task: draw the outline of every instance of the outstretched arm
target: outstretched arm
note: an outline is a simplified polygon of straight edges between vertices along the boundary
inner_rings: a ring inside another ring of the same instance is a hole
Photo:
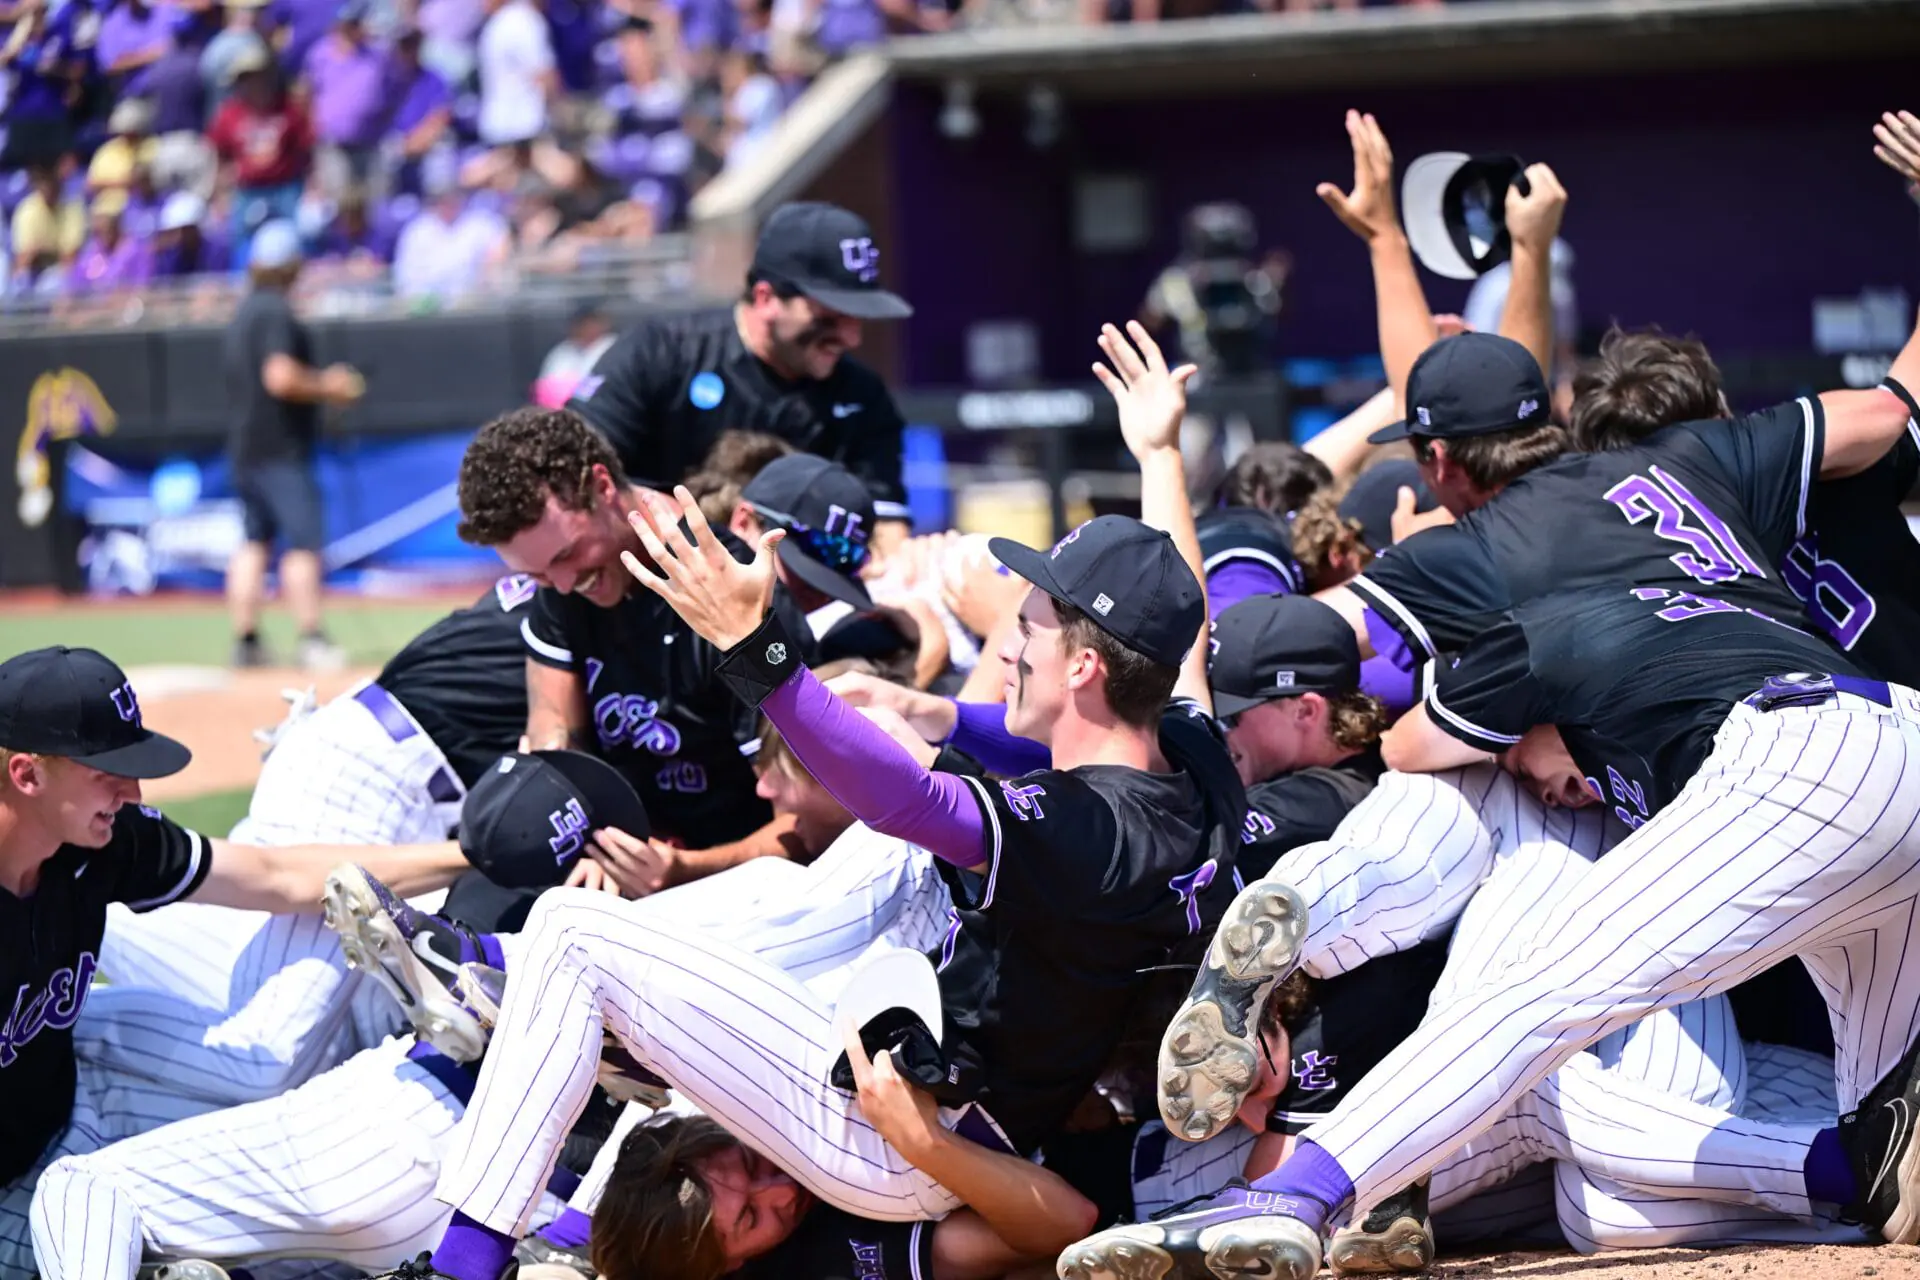
[[[456,841],[398,846],[319,845],[266,847],[209,839],[210,861],[205,881],[189,896],[195,902],[284,914],[312,914],[319,909],[327,874],[341,863],[356,862],[403,898],[447,886],[469,866]]]
[[[1551,250],[1560,226],[1567,196],[1556,175],[1546,164],[1535,163],[1526,169],[1527,193],[1523,195],[1518,182],[1508,189],[1505,199],[1505,219],[1512,241],[1512,273],[1499,333],[1524,345],[1537,361],[1544,377],[1551,377],[1554,369],[1555,336],[1551,289]]]
[[[1140,465],[1142,475],[1141,522],[1168,533],[1200,587],[1204,603],[1205,573],[1178,443],[1186,402],[1185,385],[1197,370],[1191,363],[1170,370],[1158,345],[1138,322],[1129,322],[1127,336],[1111,325],[1104,326],[1098,342],[1113,367],[1095,362],[1092,370],[1116,401],[1124,441]],[[1203,623],[1183,661],[1174,694],[1195,701],[1210,712],[1212,705],[1207,671],[1206,610],[1202,610]]]
[[[1404,406],[1407,377],[1415,360],[1439,335],[1414,266],[1412,254],[1398,216],[1393,186],[1393,156],[1382,129],[1372,115],[1349,111],[1345,122],[1354,155],[1354,183],[1350,194],[1329,183],[1320,184],[1316,192],[1342,222],[1368,245],[1372,259],[1381,354],[1396,402]]]

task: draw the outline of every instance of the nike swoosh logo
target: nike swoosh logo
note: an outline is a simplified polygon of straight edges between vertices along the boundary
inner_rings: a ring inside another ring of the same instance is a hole
[[[860,411],[864,406],[857,404],[834,404],[831,410],[834,418],[844,418]]]
[[[459,967],[457,963],[449,961],[438,953],[432,946],[428,935],[424,932],[415,935],[411,942],[411,949],[415,955],[431,968],[450,978],[455,977]]]
[[[1887,1154],[1880,1169],[1874,1179],[1868,1194],[1869,1200],[1878,1193],[1889,1174],[1893,1172],[1906,1146],[1913,1122],[1912,1108],[1905,1098],[1898,1098],[1886,1105],[1895,1110],[1896,1119],[1892,1140],[1888,1145]]]

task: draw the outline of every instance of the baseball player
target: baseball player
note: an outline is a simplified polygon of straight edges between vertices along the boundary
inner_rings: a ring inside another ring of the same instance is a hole
[[[75,1056],[73,1028],[92,989],[110,902],[145,911],[184,899],[284,913],[311,912],[327,869],[344,854],[337,846],[299,846],[271,851],[192,834],[139,804],[141,778],[171,776],[190,760],[185,747],[144,727],[136,692],[119,667],[93,650],[53,648],[23,653],[0,664],[0,911],[13,996],[0,1031],[0,1070],[9,1104],[0,1120],[0,1269],[16,1275],[31,1270],[26,1211],[36,1178],[49,1163],[209,1106],[173,1095],[163,1101],[140,1081],[108,1068],[81,1067]],[[407,892],[420,892],[445,884],[464,862],[452,843],[376,849],[368,857]]]
[[[1223,1202],[1175,1224],[1166,1239],[1181,1256],[1207,1255],[1221,1274],[1236,1274],[1261,1256],[1280,1274],[1304,1277],[1319,1266],[1321,1226],[1349,1199],[1366,1209],[1470,1140],[1572,1051],[1652,1010],[1723,990],[1793,954],[1807,962],[1835,1014],[1837,1099],[1854,1117],[1810,1156],[1809,1174],[1842,1186],[1855,1214],[1888,1239],[1920,1238],[1920,1188],[1873,1174],[1908,1151],[1914,1005],[1898,956],[1876,953],[1876,917],[1920,890],[1908,829],[1918,819],[1909,747],[1920,735],[1916,694],[1866,680],[1828,647],[1776,619],[1795,617],[1798,605],[1766,568],[1802,531],[1814,476],[1836,478],[1868,469],[1897,442],[1914,410],[1905,384],[1920,373],[1918,334],[1879,391],[1830,393],[1739,423],[1682,424],[1634,447],[1575,457],[1534,470],[1456,525],[1420,534],[1358,578],[1394,577],[1399,590],[1364,592],[1425,646],[1469,638],[1460,659],[1388,738],[1389,765],[1440,769],[1510,745],[1532,724],[1559,723],[1575,758],[1636,832],[1532,933],[1539,948],[1410,1038],[1288,1162],[1234,1205]],[[1458,438],[1508,429],[1540,374],[1470,333],[1438,343],[1419,363],[1455,372],[1430,396],[1416,365],[1407,400],[1420,432]],[[1242,1026],[1275,954],[1246,966],[1216,946],[1195,996]],[[1505,611],[1447,608],[1462,583],[1501,598]],[[1448,573],[1432,578],[1426,542],[1447,535]],[[1240,990],[1226,992],[1212,975],[1217,964]],[[1755,821],[1755,806],[1777,806],[1777,820]],[[1541,542],[1543,527],[1576,534]]]
[[[1332,483],[1332,475],[1324,461],[1287,442],[1266,442],[1250,446],[1222,479],[1215,507],[1196,515],[1195,523],[1206,573],[1210,615],[1216,618],[1229,606],[1254,595],[1300,592],[1306,583],[1292,550],[1287,523],[1313,492]]]
[[[1910,685],[1920,684],[1920,656],[1909,639],[1920,632],[1920,548],[1899,506],[1920,478],[1920,424],[1910,420],[1907,431],[1883,458],[1859,474],[1816,483],[1808,500],[1807,527],[1778,563],[1782,580],[1817,625],[1870,674]],[[1603,339],[1599,355],[1576,376],[1572,431],[1574,448],[1595,452],[1631,444],[1678,422],[1731,417],[1721,386],[1720,373],[1703,343],[1654,331],[1626,332],[1614,329]]]
[[[352,980],[336,939],[318,916],[242,911],[196,903],[177,903],[148,913],[111,909],[98,970],[112,985],[96,994],[74,1029],[81,1058],[131,1072],[160,1075],[175,1090],[227,1106],[278,1095],[398,1028],[385,1001]],[[432,625],[390,661],[378,677],[288,725],[268,754],[249,809],[232,836],[241,843],[277,846],[310,843],[385,845],[447,839],[467,788],[516,742],[525,725],[525,658],[519,627],[535,590],[529,579],[504,577],[474,603]]]
[[[798,759],[857,816],[983,878],[959,887],[948,935],[938,950],[948,1026],[924,1082],[945,1102],[940,1123],[1014,1151],[1029,1150],[1083,1098],[1122,1028],[1142,967],[1157,963],[1205,923],[1230,873],[1245,796],[1205,716],[1166,702],[1177,686],[1206,695],[1195,643],[1206,617],[1175,435],[1188,370],[1169,371],[1148,342],[1142,359],[1111,329],[1102,341],[1121,373],[1108,374],[1130,445],[1143,454],[1145,513],[1172,525],[1179,537],[1112,516],[1085,525],[1048,555],[996,540],[994,556],[1038,586],[1025,609],[1013,694],[1018,725],[1052,745],[1057,769],[999,787],[928,773],[885,733],[828,695],[797,663],[788,624],[765,612],[775,531],[749,566],[723,556],[688,498],[635,524],[654,569],[629,556],[628,568],[728,655],[728,676],[762,705]],[[526,1227],[533,1191],[551,1163],[557,1119],[578,1111],[591,1078],[576,1050],[610,1032],[635,1058],[831,1204],[888,1220],[936,1217],[955,1206],[952,1193],[894,1152],[826,1078],[839,1052],[828,1017],[801,986],[727,945],[655,922],[635,930],[614,905],[563,891],[542,897],[508,986],[498,1033],[508,1042],[569,1046],[565,1054],[491,1054],[441,1193],[458,1211],[432,1265],[452,1277],[495,1276]],[[1018,927],[1036,911],[1056,921],[1066,910],[1078,929]],[[734,1047],[745,1034],[757,1047],[746,1058]]]
[[[572,413],[524,409],[483,426],[463,457],[460,484],[463,539],[496,548],[510,567],[542,585],[521,625],[527,649],[528,739],[534,749],[569,746],[592,751],[625,773],[646,804],[659,839],[649,845],[619,840],[616,855],[654,862],[656,884],[703,873],[783,849],[741,747],[752,738],[753,717],[716,674],[721,655],[652,595],[634,588],[618,557],[641,547],[627,520],[648,492],[630,484],[607,441]],[[844,526],[820,531],[824,538],[844,537],[836,568],[850,575],[866,532],[849,511]],[[775,589],[775,609],[793,620],[797,658],[806,655],[807,633],[793,597],[784,587]],[[705,853],[675,852],[669,844]]]
[[[36,1249],[47,1280],[131,1280],[145,1250],[162,1257],[240,1261],[279,1256],[321,1257],[369,1268],[432,1245],[452,1214],[432,1193],[451,1132],[473,1091],[474,1071],[421,1043],[389,1039],[281,1096],[188,1119],[85,1155],[56,1161],[41,1178],[32,1214]],[[801,829],[830,840],[812,867],[766,858],[629,905],[636,918],[662,917],[725,938],[783,968],[830,1001],[849,968],[877,949],[936,947],[946,927],[948,897],[928,854],[860,827],[841,833],[803,823]],[[496,865],[551,857],[552,815],[579,810],[589,830],[616,819],[644,831],[598,788],[581,786],[546,757],[511,756],[512,770],[493,770],[476,782],[466,814],[487,839]],[[814,816],[824,809],[820,794],[806,795],[792,776],[797,767],[775,737],[764,749],[768,791]],[[565,1212],[550,1194],[566,1187],[555,1175],[534,1221],[545,1225]],[[498,988],[469,994],[497,1014]],[[510,956],[515,939],[501,938],[492,958]],[[488,1027],[480,1027],[469,1058],[484,1048]],[[431,990],[415,986],[407,998],[424,1002]]]

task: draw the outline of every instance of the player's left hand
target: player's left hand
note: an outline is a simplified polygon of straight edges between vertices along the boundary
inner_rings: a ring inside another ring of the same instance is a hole
[[[912,1084],[900,1074],[888,1050],[869,1060],[857,1028],[848,1017],[838,1020],[862,1113],[875,1130],[910,1162],[947,1138],[947,1132],[939,1123],[939,1105],[932,1095]]]
[[[621,896],[620,888],[608,875],[604,867],[588,856],[577,859],[564,881],[564,887],[578,887],[611,894],[617,897]]]
[[[1397,544],[1428,528],[1454,523],[1454,517],[1445,507],[1437,506],[1425,513],[1417,512],[1418,498],[1414,489],[1408,486],[1400,486],[1397,492],[1395,509],[1391,517],[1390,526],[1393,542]]]
[[[587,849],[587,856],[613,881],[624,898],[641,898],[657,892],[672,883],[678,862],[677,852],[662,842],[638,838],[614,828],[605,828],[595,832]]]
[[[1544,163],[1534,163],[1525,169],[1528,191],[1523,195],[1518,182],[1509,187],[1505,199],[1505,222],[1515,248],[1526,248],[1542,254],[1549,252],[1560,227],[1567,200],[1567,193],[1552,169]]]
[[[1178,448],[1179,432],[1186,408],[1186,383],[1198,370],[1190,363],[1170,370],[1157,343],[1138,321],[1129,321],[1125,336],[1113,324],[1104,325],[1097,342],[1113,366],[1095,362],[1092,372],[1116,400],[1124,442],[1137,460],[1157,451]]]
[[[1911,183],[1920,184],[1920,120],[1912,112],[1904,111],[1883,113],[1881,122],[1875,125],[1873,131],[1877,141],[1874,151],[1879,159],[1904,177]]]
[[[761,535],[752,562],[741,563],[718,541],[688,488],[676,485],[672,501],[661,495],[646,495],[639,510],[628,518],[654,565],[650,568],[630,552],[622,552],[622,561],[633,578],[666,601],[693,630],[724,651],[730,650],[761,626],[776,582],[773,549],[786,531],[772,528]]]

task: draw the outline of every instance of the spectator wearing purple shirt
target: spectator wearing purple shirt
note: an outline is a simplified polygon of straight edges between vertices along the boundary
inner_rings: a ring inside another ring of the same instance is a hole
[[[143,0],[122,0],[102,18],[95,48],[96,67],[123,93],[140,93],[145,70],[158,61],[173,45],[173,14],[170,9],[154,6]]]
[[[422,63],[424,36],[419,28],[408,26],[399,30],[387,70],[386,100],[390,110],[385,127],[388,149],[397,152],[398,163],[392,180],[396,189],[416,195],[421,193],[420,161],[447,136],[452,117],[450,92],[441,77]]]
[[[27,0],[0,52],[0,67],[12,72],[14,81],[5,117],[7,136],[4,150],[0,150],[0,171],[57,164],[71,151],[74,139],[69,111],[77,99],[79,79],[84,69],[76,55],[72,23],[55,21],[48,16],[46,0]]]
[[[198,133],[204,126],[207,116],[206,91],[199,72],[199,57],[210,35],[201,19],[206,15],[177,11],[172,13],[172,36],[167,49],[143,74],[143,89],[155,108],[154,131],[157,136],[188,132]]]
[[[675,75],[662,72],[658,41],[660,37],[649,20],[629,17],[616,35],[616,48],[623,79],[602,93],[602,104],[613,114],[615,131],[621,138],[637,134],[651,138],[680,129],[688,97],[687,85]]]
[[[814,39],[819,49],[830,57],[840,57],[856,49],[880,43],[886,36],[886,20],[876,0],[808,0],[808,7],[816,17]]]
[[[415,20],[423,34],[422,61],[448,85],[461,84],[474,71],[477,37],[486,17],[485,0],[419,0]]]
[[[207,211],[205,202],[192,192],[174,192],[162,207],[153,241],[152,274],[155,279],[169,279],[225,272],[232,265],[225,244],[208,237],[203,229]]]
[[[344,0],[334,30],[314,45],[306,59],[305,74],[311,97],[313,123],[319,147],[316,162],[323,190],[336,197],[350,185],[368,187],[383,170],[379,164],[379,143],[390,111],[387,96],[389,64],[387,55],[373,46],[364,28],[365,0]]]
[[[136,288],[146,283],[151,276],[152,262],[150,252],[144,243],[124,234],[121,217],[127,206],[127,196],[122,191],[108,191],[95,198],[91,211],[91,234],[68,273],[68,290],[75,294],[101,294]]]
[[[376,267],[391,263],[396,236],[392,230],[375,224],[370,217],[367,196],[361,191],[349,190],[341,197],[336,214],[318,237],[312,258],[315,262],[338,261],[360,261]]]
[[[587,94],[595,87],[595,48],[602,34],[600,22],[601,6],[598,0],[547,0],[543,7],[562,89],[569,94]]]
[[[280,50],[280,65],[291,77],[301,70],[310,51],[333,28],[342,0],[269,0],[266,11],[269,26],[286,29],[286,39]]]

